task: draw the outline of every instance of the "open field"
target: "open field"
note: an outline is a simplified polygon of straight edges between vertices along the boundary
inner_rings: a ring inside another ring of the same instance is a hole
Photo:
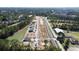
[[[79,37],[79,32],[73,32],[70,34],[78,37]]]
[[[72,36],[78,40],[79,40],[79,32],[71,31],[69,33],[65,33],[66,36]]]
[[[9,40],[15,39],[19,40],[23,40],[22,39],[24,36],[26,32],[27,28],[28,27],[24,27],[24,28],[15,33],[14,35],[7,38]]]

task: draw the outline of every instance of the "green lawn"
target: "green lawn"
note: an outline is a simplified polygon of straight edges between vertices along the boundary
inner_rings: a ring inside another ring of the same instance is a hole
[[[72,36],[78,40],[79,40],[79,32],[68,32],[70,33],[65,33],[65,35],[66,35],[69,36],[67,35]]]
[[[73,32],[70,34],[78,37],[79,37],[79,32]]]
[[[74,36],[78,41],[79,39],[79,32],[72,32],[71,35]]]
[[[27,27],[26,27],[22,29],[17,32],[13,35],[7,38],[9,40],[15,39],[20,40],[22,40],[27,30]]]

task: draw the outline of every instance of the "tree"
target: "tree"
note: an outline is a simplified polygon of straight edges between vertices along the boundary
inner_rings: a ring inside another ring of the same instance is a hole
[[[49,47],[47,46],[48,40],[44,40],[45,46],[44,44],[45,48],[46,49]]]
[[[8,45],[10,45],[8,40],[1,40],[0,38],[0,51],[9,51],[10,46]]]
[[[9,40],[5,39],[7,40],[0,40],[0,51],[26,51],[24,50],[28,51],[27,50],[26,48],[28,47],[24,46],[23,42],[18,41],[17,39]]]
[[[10,41],[10,50],[13,51],[20,51],[25,50],[25,48],[22,42],[19,41],[15,39],[14,39]]]
[[[61,51],[61,49],[59,48],[54,47],[56,46],[51,45],[48,47],[48,51]]]
[[[68,39],[66,39],[64,44],[64,48],[67,52],[67,50],[69,47],[70,40]]]
[[[69,25],[67,25],[67,33],[69,33]]]
[[[64,39],[65,37],[64,33],[60,32],[59,31],[57,39],[61,44],[64,43]]]

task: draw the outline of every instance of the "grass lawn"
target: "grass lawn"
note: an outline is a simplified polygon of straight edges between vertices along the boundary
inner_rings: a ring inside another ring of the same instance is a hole
[[[79,32],[73,32],[70,34],[78,37],[79,37]]]
[[[66,35],[69,36],[67,35],[72,36],[78,40],[79,40],[79,32],[68,32],[70,33],[65,33],[65,35]]]
[[[79,32],[73,32],[70,34],[74,37],[78,40],[79,40]]]
[[[24,27],[24,28],[20,30],[13,35],[7,38],[9,40],[15,39],[20,40],[22,40],[27,30],[27,27]]]

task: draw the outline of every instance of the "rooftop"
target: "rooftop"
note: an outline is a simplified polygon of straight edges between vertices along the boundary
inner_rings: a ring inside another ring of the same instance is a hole
[[[58,33],[60,32],[64,33],[65,32],[61,29],[57,28],[53,29]]]

